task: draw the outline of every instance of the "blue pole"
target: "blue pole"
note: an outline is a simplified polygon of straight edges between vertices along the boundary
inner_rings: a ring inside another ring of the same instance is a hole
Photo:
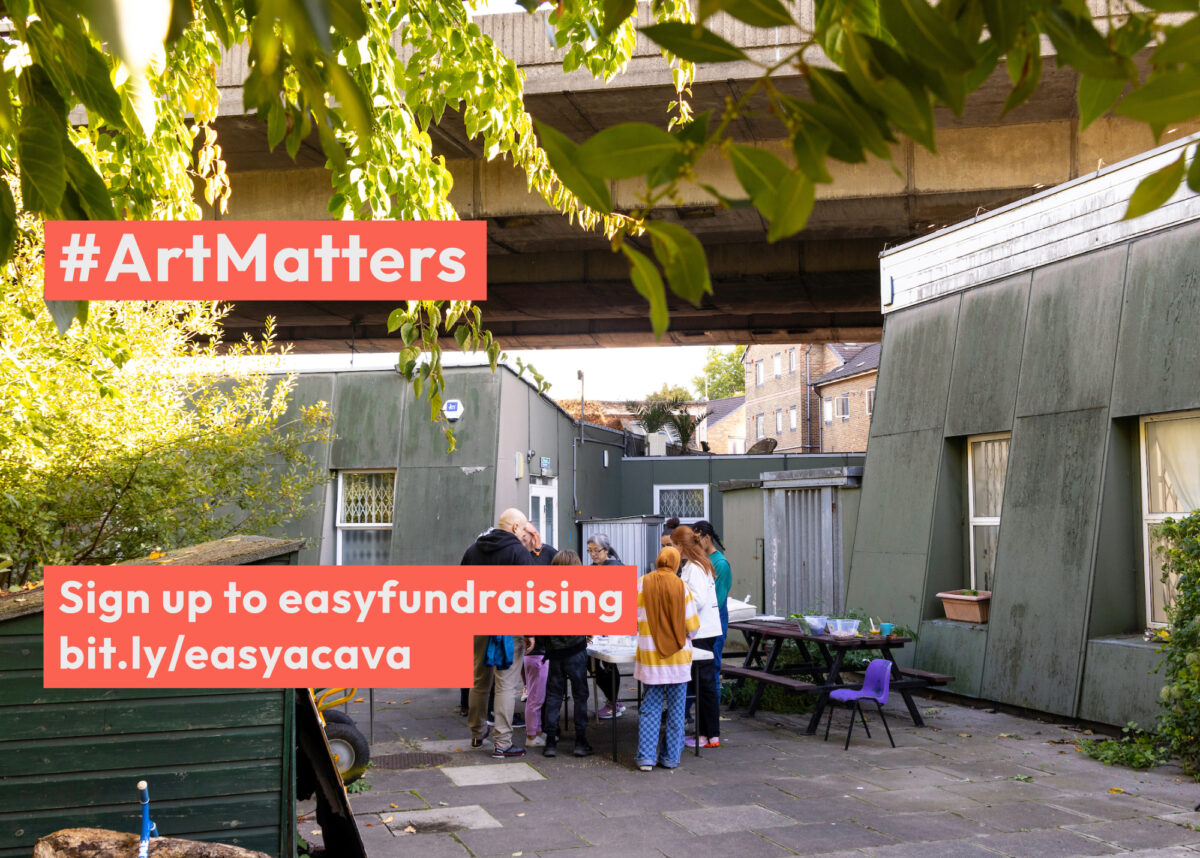
[[[148,784],[145,780],[137,782],[137,786],[142,812],[142,822],[138,854],[138,858],[148,858],[149,838],[158,836],[156,825],[150,820],[149,807]]]

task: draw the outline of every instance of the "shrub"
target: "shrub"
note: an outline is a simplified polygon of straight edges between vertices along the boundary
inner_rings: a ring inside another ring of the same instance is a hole
[[[1082,740],[1079,744],[1082,751],[1097,760],[1107,765],[1118,765],[1136,769],[1149,768],[1164,764],[1170,760],[1171,754],[1162,736],[1140,730],[1132,721],[1123,731],[1123,736],[1119,739]]]
[[[1155,531],[1166,543],[1159,549],[1163,557],[1164,580],[1171,575],[1175,575],[1175,601],[1166,609],[1170,625],[1169,634],[1159,651],[1164,653],[1161,668],[1167,681],[1162,690],[1159,733],[1167,748],[1180,759],[1185,772],[1200,778],[1200,510],[1180,520],[1168,519]]]

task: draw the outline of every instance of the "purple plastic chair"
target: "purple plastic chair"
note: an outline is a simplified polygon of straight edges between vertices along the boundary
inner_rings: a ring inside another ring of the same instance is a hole
[[[886,720],[882,706],[888,699],[892,663],[886,659],[875,659],[867,666],[862,689],[837,689],[831,692],[830,699],[852,705],[853,709],[845,743],[844,750],[848,748],[855,720],[855,712],[860,717],[869,739],[870,733],[860,703],[864,698],[873,700],[876,704],[892,747],[896,747]],[[828,740],[833,713],[831,706],[824,739]]]

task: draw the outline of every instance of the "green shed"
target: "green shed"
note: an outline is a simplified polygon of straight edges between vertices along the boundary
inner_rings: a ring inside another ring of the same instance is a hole
[[[135,785],[140,778],[149,781],[153,817],[162,835],[223,842],[286,858],[295,852],[295,691],[291,689],[43,689],[43,593],[34,589],[0,598],[0,858],[29,855],[37,838],[63,828],[92,827],[138,832],[141,815]],[[293,564],[303,541],[248,537],[235,537],[174,552],[153,562],[165,565],[202,564],[225,565]]]

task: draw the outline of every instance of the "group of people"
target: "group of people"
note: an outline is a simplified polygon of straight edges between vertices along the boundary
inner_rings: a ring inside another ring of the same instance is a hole
[[[684,746],[719,747],[719,669],[728,626],[726,602],[733,578],[721,541],[710,521],[699,521],[689,526],[670,518],[666,523],[654,569],[637,580],[637,639],[634,676],[646,689],[640,705],[637,766],[647,772],[657,764],[670,769],[678,766]],[[587,637],[582,635],[513,636],[510,661],[497,657],[494,639],[476,635],[473,685],[466,698],[472,748],[481,748],[491,734],[494,758],[524,757],[527,749],[512,742],[516,705],[524,688],[526,747],[541,747],[544,757],[558,756],[559,717],[568,688],[573,699],[574,756],[585,757],[594,753],[588,739]],[[480,535],[463,556],[462,565],[582,565],[578,553],[544,544],[536,528],[519,509],[505,510],[494,528]],[[620,673],[615,665],[596,660],[596,682],[607,702],[596,713],[601,720],[620,717],[627,711],[620,699]],[[597,533],[588,538],[587,552],[592,565],[624,565],[606,535]],[[693,702],[687,692],[694,668],[698,674],[697,739],[683,735]],[[710,651],[714,658],[692,662],[693,646]],[[490,697],[493,717],[488,719]]]

